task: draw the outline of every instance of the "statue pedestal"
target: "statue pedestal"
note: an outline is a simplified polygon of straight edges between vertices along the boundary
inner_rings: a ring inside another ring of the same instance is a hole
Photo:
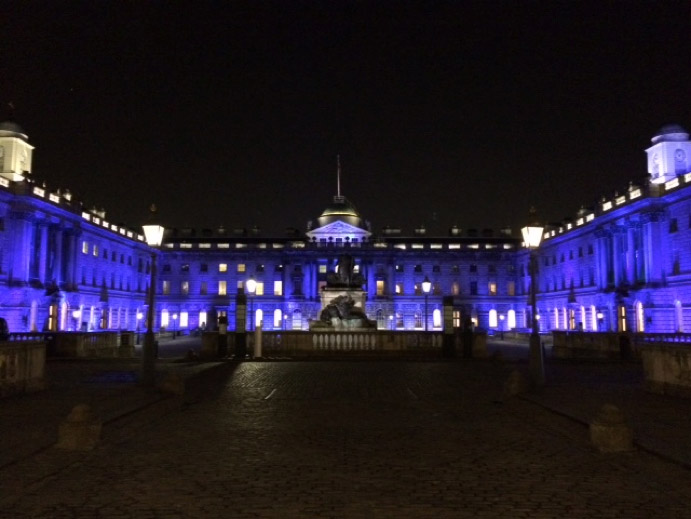
[[[361,289],[337,288],[326,287],[321,292],[321,306],[322,310],[328,306],[334,299],[340,296],[350,296],[354,302],[354,306],[359,308],[364,311],[367,298],[366,291]]]

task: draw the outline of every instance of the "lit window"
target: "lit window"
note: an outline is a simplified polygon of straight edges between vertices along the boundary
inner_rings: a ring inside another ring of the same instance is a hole
[[[489,327],[492,328],[497,328],[498,326],[497,312],[494,308],[489,311]]]
[[[512,296],[516,295],[515,294],[515,282],[513,281],[509,281],[507,284],[507,295]]]
[[[452,295],[459,295],[460,291],[460,287],[458,282],[453,282],[451,287],[452,289]]]
[[[396,283],[395,288],[395,293],[398,295],[402,295],[403,293],[403,284],[401,283]]]
[[[377,280],[376,283],[376,294],[377,296],[381,296],[385,295],[385,281],[383,280]]]
[[[275,308],[273,316],[274,314],[273,325],[274,329],[280,329],[282,326],[282,312],[280,309],[276,309]]]
[[[453,310],[452,317],[453,315],[453,327],[456,328],[460,328],[461,326],[461,312],[458,310]]]
[[[207,319],[207,315],[206,311],[200,311],[199,314],[199,326],[200,328],[204,328],[206,327]]]
[[[187,295],[189,292],[189,281],[182,281],[181,284],[181,292],[183,295]]]
[[[241,263],[237,265],[237,272],[240,273],[244,273],[246,270],[246,265],[242,263]]]
[[[227,272],[227,264],[223,263],[222,262],[219,266],[218,271],[221,272]]]
[[[164,281],[163,282],[163,287],[162,285],[163,294],[166,295],[170,294],[170,281],[166,280]]]
[[[88,254],[89,252],[89,243],[85,241],[82,244],[82,253],[84,254]]]
[[[264,283],[260,281],[259,280],[256,284],[256,286],[255,295],[260,296],[264,295]]]
[[[325,265],[319,265],[319,273],[322,274],[327,273],[327,266]]]
[[[218,295],[226,295],[227,291],[227,282],[224,280],[222,280],[218,282]]]
[[[180,328],[187,328],[189,325],[189,319],[188,312],[184,311],[180,313],[180,325],[179,323]]]
[[[282,296],[283,294],[283,285],[282,281],[278,280],[279,281],[274,281],[274,295],[278,296]]]
[[[94,244],[93,249],[93,256],[98,257],[99,253],[98,245]]]
[[[497,295],[497,286],[496,282],[490,282],[488,286],[489,294],[490,295]]]
[[[169,323],[169,314],[168,310],[162,310],[161,315],[161,327],[168,327]]]

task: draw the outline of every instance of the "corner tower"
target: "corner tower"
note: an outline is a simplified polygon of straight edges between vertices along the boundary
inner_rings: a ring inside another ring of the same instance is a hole
[[[12,121],[0,122],[0,177],[4,178],[11,181],[20,181],[24,180],[24,172],[31,172],[32,154],[34,147],[28,143],[28,137],[20,126]]]
[[[663,183],[673,179],[679,175],[689,172],[689,161],[691,161],[691,143],[688,132],[679,125],[665,125],[651,140],[653,145],[646,150],[648,161],[648,171],[651,176],[651,183]]]

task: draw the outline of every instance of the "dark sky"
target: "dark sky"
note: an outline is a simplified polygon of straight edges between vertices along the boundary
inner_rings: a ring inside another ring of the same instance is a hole
[[[411,229],[414,225],[496,228],[524,224],[529,206],[535,204],[543,220],[557,221],[646,175],[645,149],[658,128],[672,122],[691,128],[691,2],[592,2],[518,1],[444,2],[200,2],[106,1],[80,2],[0,0],[0,99],[5,119],[7,102],[14,103],[14,119],[25,129],[34,147],[34,175],[52,186],[67,187],[87,204],[106,208],[110,222],[139,226],[151,202],[156,202],[165,226],[258,226],[278,234],[287,226],[302,228],[329,203],[336,190],[336,154],[342,155],[342,190],[377,231],[386,224]]]

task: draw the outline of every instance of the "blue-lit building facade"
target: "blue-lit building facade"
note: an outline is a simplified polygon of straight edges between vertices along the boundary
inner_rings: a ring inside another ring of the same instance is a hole
[[[318,319],[321,308],[320,292],[344,253],[353,257],[356,270],[364,277],[367,296],[365,311],[381,330],[442,330],[444,304],[452,306],[453,327],[467,322],[491,330],[527,329],[530,322],[528,252],[522,245],[517,229],[526,221],[519,215],[513,230],[462,230],[452,225],[444,235],[431,235],[423,226],[408,232],[393,228],[374,229],[347,198],[338,194],[315,219],[302,228],[291,228],[280,236],[266,236],[257,228],[167,229],[161,249],[155,252],[146,245],[139,229],[122,227],[109,222],[104,211],[84,208],[70,192],[34,182],[31,168],[33,148],[23,130],[13,122],[0,123],[0,316],[7,320],[11,331],[78,330],[143,330],[152,254],[158,254],[155,327],[186,332],[215,326],[212,320],[226,315],[230,330],[235,329],[235,300],[252,278],[257,289],[247,297],[252,316],[248,329],[261,322],[264,330],[308,330],[310,319]],[[653,138],[648,154],[648,180],[640,185],[632,185],[563,221],[547,226],[537,257],[537,305],[541,332],[557,330],[674,332],[691,330],[691,175],[687,157],[691,156],[690,136],[680,127],[668,126]],[[423,280],[432,282],[428,295],[423,292]]]

